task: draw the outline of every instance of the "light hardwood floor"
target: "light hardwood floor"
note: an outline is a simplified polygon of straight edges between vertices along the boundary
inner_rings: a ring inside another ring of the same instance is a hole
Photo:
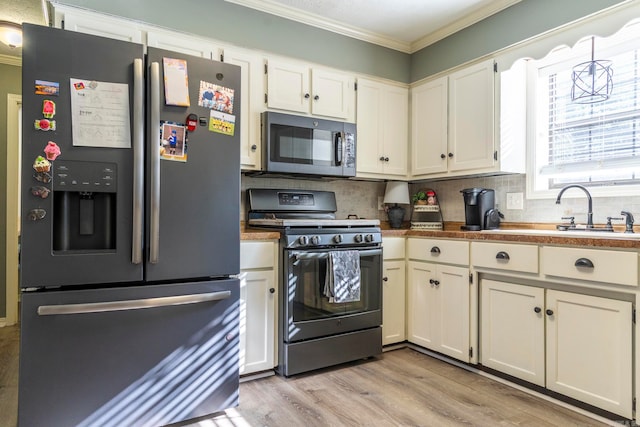
[[[286,379],[278,376],[274,376],[242,383],[240,389],[240,406],[210,419],[191,425],[203,427],[222,426],[244,427],[271,426],[305,426],[461,426],[598,426],[603,424],[560,406],[410,349],[405,348],[388,352],[379,358],[347,364]],[[12,427],[16,426],[19,331],[17,327],[0,328],[0,427]]]

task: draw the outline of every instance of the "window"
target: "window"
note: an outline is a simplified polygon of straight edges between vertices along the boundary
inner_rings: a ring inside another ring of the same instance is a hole
[[[639,25],[630,25],[615,35],[605,38],[595,38],[595,60],[606,59],[612,61],[613,77],[613,90],[609,99],[594,104],[582,104],[571,101],[572,71],[574,65],[591,60],[591,37],[585,38],[573,48],[563,47],[554,50],[542,60],[529,61],[527,68],[528,87],[527,104],[530,114],[528,121],[528,140],[531,160],[528,171],[529,193],[536,197],[544,197],[568,184],[577,183],[589,187],[593,194],[623,194],[640,188],[640,34]]]

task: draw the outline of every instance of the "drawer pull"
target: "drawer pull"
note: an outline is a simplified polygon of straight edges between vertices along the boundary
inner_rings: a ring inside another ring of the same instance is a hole
[[[594,268],[594,265],[592,261],[586,258],[580,258],[575,262],[574,266],[580,268],[580,267],[585,268]]]
[[[433,254],[437,255],[441,253],[441,249],[440,251],[439,247],[435,246],[431,248],[430,252]]]
[[[534,310],[535,313],[541,313],[542,309],[539,307],[535,307]]]
[[[548,316],[552,316],[554,314],[553,310],[549,309],[548,310],[547,308],[546,313]]]
[[[496,254],[496,258],[497,260],[501,260],[508,261],[510,258],[509,254],[503,251],[501,251]]]

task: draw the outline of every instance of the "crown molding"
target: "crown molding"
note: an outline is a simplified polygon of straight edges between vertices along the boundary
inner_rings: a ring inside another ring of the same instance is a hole
[[[329,31],[360,40],[406,53],[411,54],[451,35],[521,1],[522,0],[502,0],[494,1],[487,6],[411,43],[391,38],[378,33],[371,32],[358,27],[330,21],[321,16],[303,11],[269,0],[224,0],[228,2],[250,8]]]
[[[491,4],[448,25],[422,38],[411,43],[410,53],[416,52],[449,36],[459,31],[485,19],[513,5],[518,3],[523,0],[501,0],[491,2]]]
[[[16,56],[6,55],[0,54],[0,63],[2,64],[16,66],[20,66],[22,65],[22,61],[20,56]]]
[[[375,33],[341,23],[332,22],[318,15],[306,12],[267,0],[225,0],[225,1],[281,17],[332,32],[406,53],[410,53],[410,43],[394,39]]]

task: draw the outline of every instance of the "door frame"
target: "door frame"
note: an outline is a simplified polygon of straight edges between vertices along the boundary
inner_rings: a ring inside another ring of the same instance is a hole
[[[7,204],[6,219],[6,275],[5,279],[6,297],[6,315],[4,321],[6,327],[17,323],[18,316],[19,249],[19,209],[20,205],[19,196],[20,181],[19,177],[20,169],[20,154],[19,145],[21,140],[20,129],[22,96],[15,94],[7,94],[7,168],[6,191]]]

